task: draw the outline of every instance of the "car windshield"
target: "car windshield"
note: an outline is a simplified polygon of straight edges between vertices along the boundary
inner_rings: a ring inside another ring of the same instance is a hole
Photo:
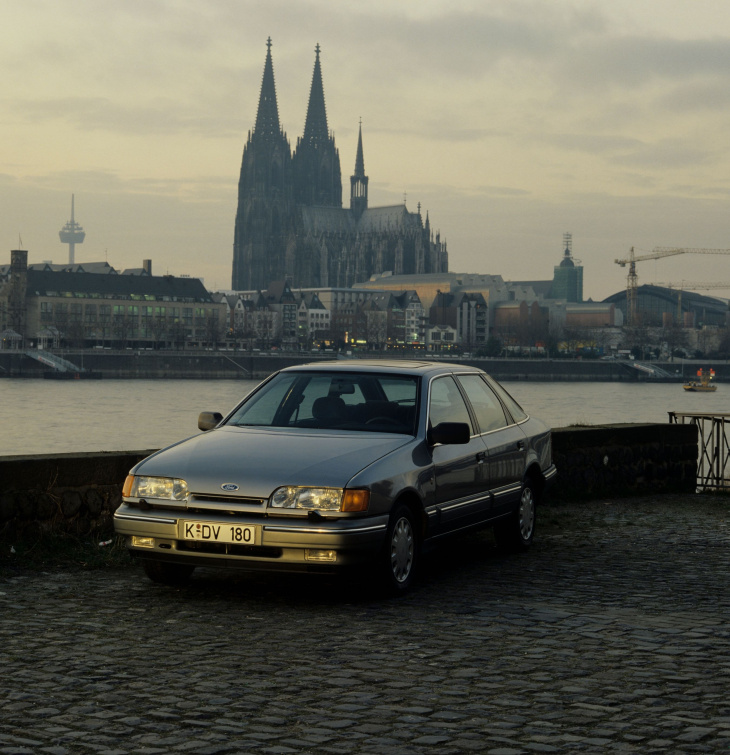
[[[288,372],[280,373],[246,400],[227,421],[227,425],[301,428],[338,429],[352,431],[385,432],[416,435],[419,380],[414,376],[322,370],[324,371]]]

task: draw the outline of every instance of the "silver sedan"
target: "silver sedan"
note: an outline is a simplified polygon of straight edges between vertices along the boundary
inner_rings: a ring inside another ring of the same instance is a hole
[[[556,473],[551,456],[551,429],[526,413],[498,383],[476,368],[454,364],[407,361],[343,360],[286,368],[270,376],[225,417],[216,412],[202,412],[198,422],[201,433],[155,453],[135,466],[125,481],[122,504],[113,517],[116,529],[152,580],[177,585],[187,580],[196,566],[331,573],[365,565],[375,571],[389,591],[400,594],[410,587],[417,572],[422,548],[453,534],[481,526],[493,526],[498,540],[509,548],[527,549],[534,537],[537,503]]]

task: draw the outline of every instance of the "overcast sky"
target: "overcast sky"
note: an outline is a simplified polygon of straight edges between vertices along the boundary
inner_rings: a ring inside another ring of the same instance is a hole
[[[412,212],[419,204],[448,245],[451,271],[498,274],[509,280],[550,278],[562,255],[564,232],[573,233],[573,253],[584,265],[584,296],[599,300],[625,287],[626,270],[613,263],[633,246],[640,255],[656,247],[729,248],[730,181],[730,3],[726,0],[367,0],[62,0],[4,0],[0,6],[2,75],[0,91],[0,262],[22,243],[32,262],[69,259],[57,233],[70,217],[71,193],[76,196],[76,219],[88,234],[75,261],[107,260],[116,268],[136,267],[151,257],[155,274],[202,276],[208,288],[229,288],[238,179],[243,145],[255,120],[268,36],[271,40],[280,119],[293,147],[303,130],[316,46],[319,42],[328,119],[340,154],[346,207],[361,117],[370,207],[405,202]],[[638,264],[639,282],[730,281],[730,256],[688,255]],[[726,290],[703,292],[728,298]]]

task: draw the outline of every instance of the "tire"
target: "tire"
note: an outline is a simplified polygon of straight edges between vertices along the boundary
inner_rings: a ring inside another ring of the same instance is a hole
[[[383,584],[387,592],[392,595],[398,595],[403,594],[409,590],[413,584],[419,559],[419,546],[414,514],[410,508],[404,504],[396,506],[391,515],[387,533],[387,537],[380,565]]]
[[[153,560],[143,559],[142,566],[148,578],[155,583],[171,586],[181,586],[186,584],[189,580],[195,568],[194,566],[171,563]]]
[[[517,510],[502,521],[495,525],[494,532],[498,545],[510,551],[523,551],[528,549],[533,541],[535,531],[537,499],[536,486],[534,478],[526,478],[521,491],[519,504]]]

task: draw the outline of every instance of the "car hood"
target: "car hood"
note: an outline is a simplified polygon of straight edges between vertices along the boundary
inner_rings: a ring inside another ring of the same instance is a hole
[[[222,495],[222,485],[235,484],[240,489],[227,495],[266,498],[277,488],[284,485],[343,487],[357,473],[379,459],[413,440],[411,436],[354,432],[291,430],[275,428],[245,428],[225,426],[190,438],[156,453],[139,463],[132,471],[136,475],[173,477],[185,479],[192,494]]]

